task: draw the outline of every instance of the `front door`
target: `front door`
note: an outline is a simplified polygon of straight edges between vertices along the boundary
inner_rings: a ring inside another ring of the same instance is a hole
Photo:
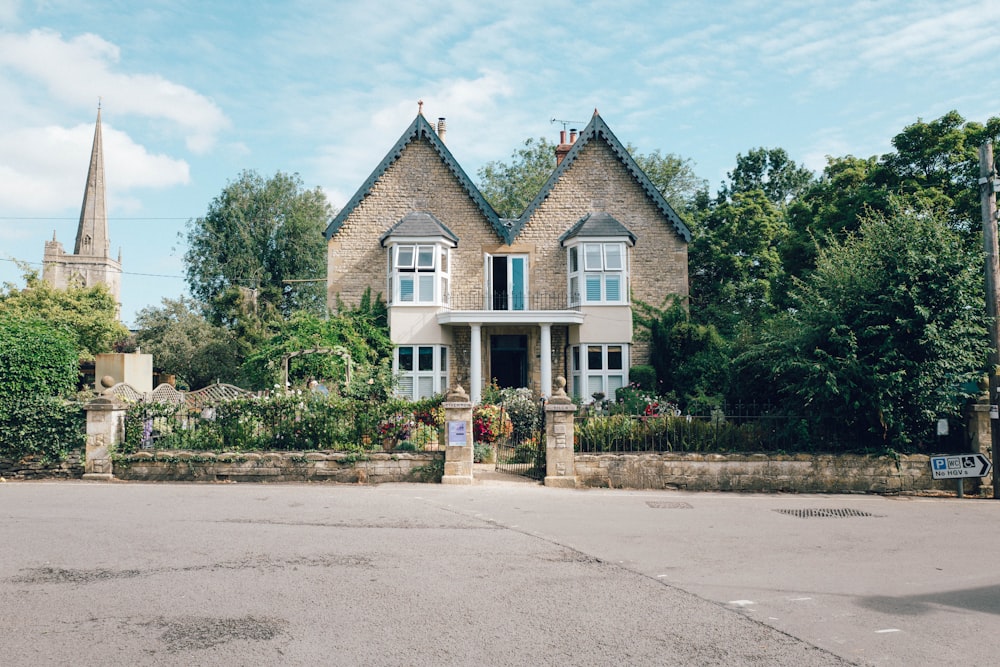
[[[490,365],[492,377],[497,383],[500,388],[512,387],[517,388],[527,386],[527,363],[528,355],[526,335],[491,335],[490,340]]]

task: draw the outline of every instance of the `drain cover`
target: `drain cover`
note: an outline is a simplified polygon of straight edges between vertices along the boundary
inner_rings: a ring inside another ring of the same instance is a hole
[[[877,518],[882,516],[863,511],[846,508],[808,508],[804,509],[781,509],[775,510],[776,512],[800,518],[839,518],[862,517],[873,517]]]
[[[650,508],[659,509],[693,509],[692,505],[686,502],[649,501],[645,502]]]

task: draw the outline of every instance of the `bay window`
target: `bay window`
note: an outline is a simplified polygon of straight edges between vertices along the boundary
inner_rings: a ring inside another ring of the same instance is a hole
[[[628,344],[582,344],[571,347],[571,360],[572,393],[587,402],[595,399],[595,394],[601,395],[608,400],[615,401],[615,391],[628,383]]]
[[[398,379],[396,394],[402,398],[417,400],[445,392],[448,386],[448,347],[439,345],[415,345],[413,346],[398,346],[395,351],[393,362],[393,371]]]

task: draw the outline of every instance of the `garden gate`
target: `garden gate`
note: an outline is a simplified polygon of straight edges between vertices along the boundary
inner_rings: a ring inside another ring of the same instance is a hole
[[[538,480],[544,479],[546,474],[545,399],[539,401],[537,409],[537,418],[530,428],[510,428],[496,443],[496,458],[495,471],[504,473],[521,475]],[[503,405],[501,405],[501,423],[507,422],[507,416]]]

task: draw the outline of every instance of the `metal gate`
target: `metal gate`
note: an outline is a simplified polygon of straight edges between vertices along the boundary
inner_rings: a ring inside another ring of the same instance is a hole
[[[528,424],[512,422],[509,434],[499,439],[496,444],[496,471],[511,474],[516,474],[539,480],[544,479],[546,473],[545,402],[544,398],[539,401],[535,418]],[[508,418],[505,407],[501,404],[501,418],[504,424]],[[525,421],[518,418],[518,422]]]

